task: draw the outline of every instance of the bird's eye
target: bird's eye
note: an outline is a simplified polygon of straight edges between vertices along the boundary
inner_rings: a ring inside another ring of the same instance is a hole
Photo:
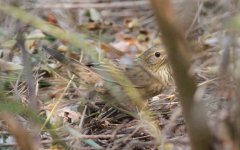
[[[156,57],[160,57],[161,53],[159,52],[155,52],[155,55]]]

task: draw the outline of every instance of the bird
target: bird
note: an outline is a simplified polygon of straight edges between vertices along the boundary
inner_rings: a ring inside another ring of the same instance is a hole
[[[137,112],[143,109],[143,105],[136,105],[136,100],[135,102],[131,100],[140,96],[141,101],[146,100],[155,96],[159,94],[173,82],[172,73],[170,65],[168,62],[167,55],[162,45],[154,45],[145,51],[139,56],[133,59],[130,63],[126,63],[118,61],[102,62],[92,63],[85,65],[73,59],[66,58],[66,57],[57,51],[49,48],[44,46],[44,48],[50,55],[65,65],[74,74],[82,81],[86,84],[91,86],[98,95],[104,100],[111,105],[125,112]],[[127,90],[129,87],[138,92],[137,94],[129,95]],[[130,82],[125,82],[127,80]]]

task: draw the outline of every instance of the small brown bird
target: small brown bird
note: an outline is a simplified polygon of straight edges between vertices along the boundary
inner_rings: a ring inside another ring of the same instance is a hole
[[[110,103],[116,107],[132,112],[138,111],[142,109],[135,105],[131,100],[135,98],[134,95],[131,98],[126,90],[129,86],[137,90],[141,98],[141,99],[145,100],[152,97],[158,95],[166,87],[173,81],[172,76],[171,69],[167,60],[167,56],[162,46],[157,45],[147,50],[142,54],[131,62],[127,64],[124,64],[119,62],[115,62],[110,65],[106,63],[94,63],[86,66],[74,60],[70,60],[66,58],[62,55],[54,50],[45,47],[48,53],[56,59],[68,66],[68,69],[75,74],[77,77],[88,85],[92,85],[100,97]],[[127,77],[131,83],[125,81]],[[124,75],[126,78],[122,78],[121,79],[121,75]]]

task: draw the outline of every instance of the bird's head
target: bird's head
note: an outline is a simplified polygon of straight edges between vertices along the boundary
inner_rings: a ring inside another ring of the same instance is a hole
[[[159,70],[162,66],[167,64],[167,56],[165,51],[163,47],[164,46],[156,45],[152,47],[147,50],[142,54],[140,55],[138,59],[140,60],[141,64],[148,68],[152,71],[154,72]]]
[[[167,59],[167,55],[165,51],[163,46],[157,45],[155,45],[147,50],[142,54],[138,57],[138,59],[140,63],[143,67],[145,69],[155,77],[163,83],[168,84],[171,80],[172,82],[172,75],[171,71],[170,66]]]

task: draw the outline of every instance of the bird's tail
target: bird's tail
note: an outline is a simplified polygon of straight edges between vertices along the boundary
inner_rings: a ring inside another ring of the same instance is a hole
[[[57,51],[53,49],[49,48],[45,46],[42,48],[47,52],[54,58],[60,62],[64,65],[74,74],[81,80],[85,83],[89,85],[94,85],[98,83],[102,83],[102,79],[99,74],[98,74],[94,72],[88,67],[77,61],[76,60],[65,57],[64,55]]]

